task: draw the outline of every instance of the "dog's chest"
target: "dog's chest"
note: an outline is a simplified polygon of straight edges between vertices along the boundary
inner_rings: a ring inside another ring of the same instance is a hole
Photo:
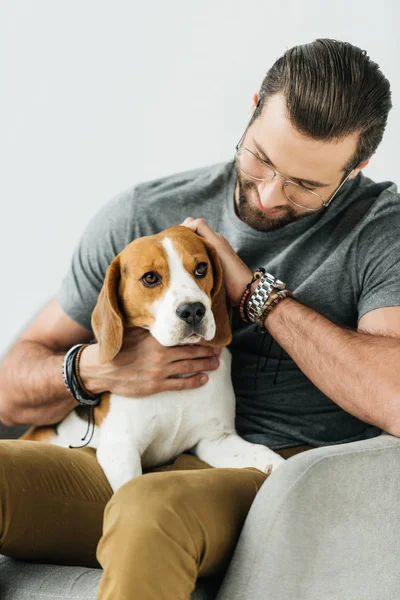
[[[234,429],[235,398],[230,376],[231,356],[229,350],[224,348],[221,353],[218,370],[208,372],[209,380],[204,386],[195,389],[175,392],[161,392],[152,396],[132,399],[111,394],[110,399],[110,410],[101,427],[100,437],[113,435],[118,440],[119,436],[131,440],[140,452],[143,467],[160,464],[191,448],[202,438],[211,434],[217,436]]]

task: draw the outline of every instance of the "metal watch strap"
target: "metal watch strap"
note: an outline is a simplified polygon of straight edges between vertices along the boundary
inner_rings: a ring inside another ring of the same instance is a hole
[[[269,273],[265,273],[260,279],[260,281],[256,289],[248,301],[247,306],[247,314],[250,320],[255,323],[260,327],[263,325],[259,321],[269,297],[274,289],[279,290],[277,291],[286,289],[286,284],[279,280]]]

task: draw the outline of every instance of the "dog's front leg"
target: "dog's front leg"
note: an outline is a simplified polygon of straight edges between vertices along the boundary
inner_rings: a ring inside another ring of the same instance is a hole
[[[141,457],[137,448],[133,446],[131,441],[119,439],[112,442],[109,440],[101,440],[97,450],[97,459],[107,478],[114,493],[124,484],[132,479],[142,475]]]
[[[215,467],[231,467],[235,468],[254,467],[264,472],[268,472],[275,469],[286,461],[281,456],[263,445],[247,442],[235,433],[225,433],[216,439],[205,438],[199,441],[197,445],[193,449],[196,456],[202,460]]]

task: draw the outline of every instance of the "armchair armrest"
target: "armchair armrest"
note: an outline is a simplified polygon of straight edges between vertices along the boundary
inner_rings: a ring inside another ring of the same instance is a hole
[[[375,600],[394,600],[400,593],[400,439],[384,433],[376,438],[350,443],[318,448],[293,456],[266,480],[256,497],[248,516],[233,557],[216,600]]]

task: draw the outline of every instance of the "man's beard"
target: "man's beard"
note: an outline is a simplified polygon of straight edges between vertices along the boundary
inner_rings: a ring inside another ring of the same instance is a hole
[[[248,192],[254,191],[254,195],[258,195],[257,185],[251,180],[244,179],[237,165],[235,165],[236,169],[237,181],[239,195],[238,210],[240,219],[252,228],[259,231],[273,231],[281,228],[290,223],[305,217],[310,216],[310,212],[297,212],[296,208],[289,204],[279,206],[281,212],[276,215],[268,215],[255,206]]]

